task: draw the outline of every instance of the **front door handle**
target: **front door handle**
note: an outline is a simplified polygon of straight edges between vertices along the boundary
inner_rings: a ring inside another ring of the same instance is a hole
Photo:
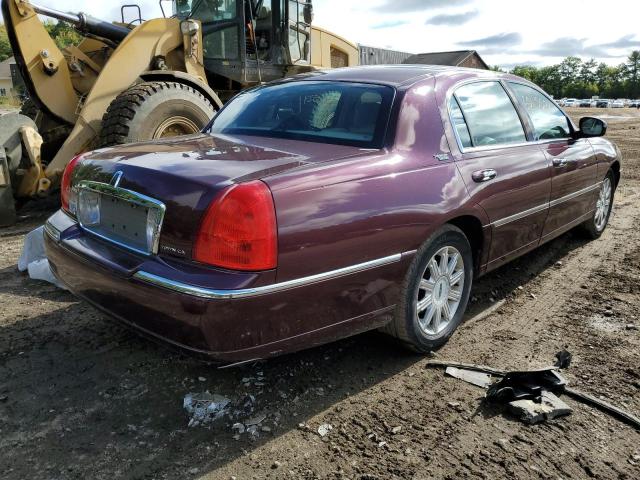
[[[475,182],[480,183],[492,180],[497,176],[496,170],[492,169],[483,169],[485,170],[480,170],[472,173],[472,178]]]
[[[565,158],[554,158],[552,162],[553,162],[553,166],[556,168],[560,168],[564,167],[568,164],[568,160]]]

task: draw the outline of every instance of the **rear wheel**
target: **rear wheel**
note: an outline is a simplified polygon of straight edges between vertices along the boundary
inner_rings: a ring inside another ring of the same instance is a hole
[[[114,99],[103,117],[100,138],[100,146],[108,146],[197,133],[208,123],[215,113],[215,109],[211,102],[201,93],[190,86],[176,82],[145,82],[133,86],[123,92]]]
[[[443,345],[450,337],[461,322],[467,306],[473,278],[473,260],[469,241],[461,230],[451,225],[445,225],[428,239],[418,251],[404,281],[400,300],[393,322],[384,330],[399,339],[414,351],[427,352]]]

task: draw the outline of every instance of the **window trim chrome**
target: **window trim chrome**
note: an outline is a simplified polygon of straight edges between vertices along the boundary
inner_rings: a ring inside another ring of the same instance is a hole
[[[153,274],[144,270],[140,270],[133,275],[135,279],[145,283],[165,288],[176,292],[201,298],[218,300],[229,299],[239,299],[266,295],[297,288],[346,276],[384,266],[399,262],[406,255],[414,254],[415,251],[393,254],[392,255],[326,272],[273,284],[251,288],[229,290],[213,289],[195,286],[187,283],[177,281]]]
[[[501,77],[496,76],[496,78],[475,78],[464,81],[457,84],[452,87],[447,94],[445,99],[448,119],[453,131],[459,151],[461,154],[502,149],[507,148],[534,144],[536,142],[528,141],[508,144],[504,144],[481,146],[476,146],[467,148],[463,147],[462,143],[454,124],[452,118],[450,106],[451,98],[455,98],[459,105],[467,126],[467,130],[471,133],[462,105],[456,95],[456,91],[462,87],[470,84],[491,82],[496,83],[500,86],[509,99],[517,115],[526,138],[528,133],[527,127],[524,123],[518,107],[514,102],[509,92],[503,83]]]
[[[522,120],[519,105],[515,105],[511,97],[510,90],[503,84],[508,82],[516,83],[530,87],[541,93],[555,104],[565,116],[567,118],[572,129],[575,133],[576,128],[572,121],[567,115],[548,94],[532,85],[519,79],[508,79],[497,77],[494,79],[480,79],[476,78],[467,80],[459,83],[451,87],[445,98],[447,114],[449,124],[452,128],[458,150],[462,154],[499,150],[535,145],[542,145],[559,142],[572,140],[574,137],[567,137],[559,139],[529,140],[530,141],[507,144],[480,146],[464,148],[454,124],[452,117],[450,106],[450,101],[455,95],[455,91],[460,87],[474,83],[491,81],[500,83],[514,105],[522,124]],[[527,128],[524,124],[525,136],[527,133]],[[524,114],[529,116],[525,109]]]

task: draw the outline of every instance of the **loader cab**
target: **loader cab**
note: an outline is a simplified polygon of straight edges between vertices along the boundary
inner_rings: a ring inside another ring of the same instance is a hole
[[[225,91],[230,96],[241,88],[310,69],[311,52],[310,47],[312,11],[311,0],[173,0],[173,13],[177,18],[199,20],[202,25],[203,57],[210,85],[225,98]]]

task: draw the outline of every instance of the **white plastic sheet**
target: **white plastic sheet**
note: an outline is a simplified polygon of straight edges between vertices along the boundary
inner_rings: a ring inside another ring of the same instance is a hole
[[[51,283],[62,289],[66,289],[54,276],[52,272],[44,249],[44,227],[40,226],[26,235],[25,242],[18,263],[18,269],[23,272],[28,271],[30,278],[45,281]]]

